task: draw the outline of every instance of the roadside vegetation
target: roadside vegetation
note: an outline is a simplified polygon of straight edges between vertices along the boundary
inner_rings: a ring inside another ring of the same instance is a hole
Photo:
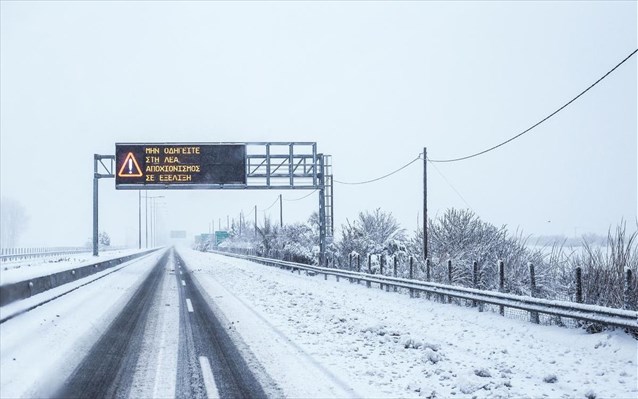
[[[610,228],[605,242],[588,239],[592,236],[583,236],[580,247],[566,240],[546,241],[542,247],[519,231],[510,232],[505,225],[498,227],[482,220],[470,210],[448,209],[445,213],[428,223],[428,253],[432,281],[448,283],[448,261],[452,262],[452,284],[472,288],[474,261],[478,269],[477,288],[493,290],[498,289],[498,262],[503,261],[505,268],[505,292],[561,300],[576,300],[576,269],[580,267],[582,279],[582,299],[584,303],[620,308],[638,309],[638,285],[636,277],[638,270],[638,222],[632,231],[628,230],[626,221],[621,221],[614,229]],[[359,213],[355,218],[342,225],[334,241],[327,246],[326,266],[347,269],[356,269],[357,255],[364,271],[368,269],[368,259],[372,273],[379,273],[381,257],[390,262],[397,257],[398,277],[409,277],[409,258],[413,258],[416,269],[414,278],[425,279],[426,267],[423,257],[423,229],[408,233],[390,213],[378,209]],[[229,239],[222,243],[221,247],[250,249],[259,255],[309,264],[319,264],[318,217],[314,213],[307,222],[280,226],[266,217],[256,231],[251,225],[232,225]],[[531,292],[529,264],[534,265],[536,290]],[[212,242],[198,244],[204,250],[213,248]],[[627,270],[631,271],[632,279],[627,286]]]

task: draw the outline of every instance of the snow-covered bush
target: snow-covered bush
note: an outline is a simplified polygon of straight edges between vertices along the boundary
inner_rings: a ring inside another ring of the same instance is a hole
[[[341,236],[339,241],[335,244],[335,248],[340,258],[347,260],[351,254],[358,254],[362,257],[361,261],[363,270],[367,269],[367,254],[391,256],[399,254],[405,254],[407,250],[406,245],[406,236],[405,231],[399,224],[392,214],[377,209],[372,212],[367,211],[359,213],[358,217],[351,223],[348,219],[346,224],[341,226]],[[379,267],[379,260],[376,256],[372,258],[373,264],[373,270],[377,271]]]

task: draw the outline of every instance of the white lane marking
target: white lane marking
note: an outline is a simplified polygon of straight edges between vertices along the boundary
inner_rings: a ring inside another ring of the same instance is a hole
[[[212,371],[209,359],[204,356],[200,356],[199,359],[207,395],[208,398],[220,398],[219,392],[218,392],[215,381]]]
[[[183,273],[180,269],[180,275],[184,274]]]
[[[183,286],[187,285],[185,284],[185,280],[181,280],[182,286]]]
[[[189,312],[194,312],[194,311],[191,300],[188,298],[186,299],[187,307]]]

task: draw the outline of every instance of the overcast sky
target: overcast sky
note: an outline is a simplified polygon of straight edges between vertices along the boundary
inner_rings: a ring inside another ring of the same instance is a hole
[[[2,196],[14,198],[24,206],[31,219],[21,245],[82,245],[91,234],[93,154],[114,154],[115,142],[316,141],[320,152],[333,155],[334,177],[344,182],[376,178],[411,161],[427,146],[430,159],[462,156],[485,149],[515,135],[554,111],[612,68],[637,47],[637,3],[633,1],[565,2],[247,2],[1,2],[1,87],[0,186]],[[451,207],[470,208],[486,221],[530,234],[563,234],[604,233],[623,218],[635,229],[637,206],[637,56],[633,57],[594,89],[546,123],[505,147],[473,159],[429,168],[429,208],[431,218]],[[211,221],[258,207],[260,218],[281,192],[233,191],[153,191],[162,196],[159,214],[170,229],[187,229],[191,235],[208,231]],[[361,211],[379,208],[393,213],[407,230],[414,230],[422,204],[422,165],[419,161],[394,176],[371,185],[335,186],[335,215],[337,227]],[[137,239],[137,192],[116,190],[112,179],[100,181],[100,229],[111,233],[116,244]],[[284,221],[304,221],[318,206],[317,193],[304,200],[284,203]],[[306,192],[283,192],[285,198],[299,198]],[[266,212],[278,220],[277,205]]]

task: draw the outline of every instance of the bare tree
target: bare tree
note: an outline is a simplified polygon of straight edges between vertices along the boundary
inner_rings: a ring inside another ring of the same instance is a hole
[[[19,242],[20,237],[26,229],[28,224],[28,217],[24,208],[17,200],[7,197],[2,197],[0,204],[0,242],[2,247],[8,248],[17,246]]]

